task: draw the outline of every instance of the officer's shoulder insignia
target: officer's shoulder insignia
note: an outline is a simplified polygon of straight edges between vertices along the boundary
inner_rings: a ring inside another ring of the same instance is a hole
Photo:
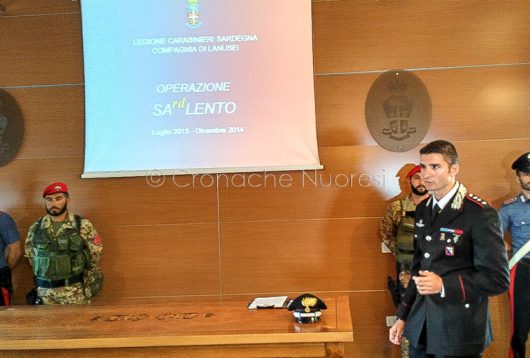
[[[503,202],[503,205],[509,205],[516,202],[518,198],[517,196],[512,198],[511,198]]]
[[[486,201],[479,197],[473,194],[469,193],[466,195],[466,199],[481,207],[483,207],[488,204]]]

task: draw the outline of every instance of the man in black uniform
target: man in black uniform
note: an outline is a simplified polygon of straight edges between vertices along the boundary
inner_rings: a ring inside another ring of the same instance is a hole
[[[410,340],[410,358],[429,357],[481,357],[484,350],[492,340],[491,322],[488,306],[488,297],[505,292],[509,287],[509,276],[508,263],[500,228],[497,212],[483,200],[469,193],[463,184],[459,183],[455,178],[459,171],[458,155],[454,146],[447,141],[439,140],[428,144],[420,150],[420,165],[424,184],[432,195],[417,206],[415,217],[415,250],[412,269],[413,280],[409,285],[397,313],[398,320],[390,330],[389,337],[392,343],[399,344],[402,334]]]

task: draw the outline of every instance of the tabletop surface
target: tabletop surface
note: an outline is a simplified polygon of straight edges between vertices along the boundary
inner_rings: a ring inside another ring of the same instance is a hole
[[[329,309],[323,311],[320,322],[309,324],[299,324],[295,322],[292,313],[285,309],[269,309],[247,310],[248,302],[238,301],[155,303],[136,305],[106,305],[24,306],[15,306],[0,310],[0,350],[5,349],[83,348],[195,345],[286,343],[315,342],[353,342],[353,336],[348,297],[323,298]]]

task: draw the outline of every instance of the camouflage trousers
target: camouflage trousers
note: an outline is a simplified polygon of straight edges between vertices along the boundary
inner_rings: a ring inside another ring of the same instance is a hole
[[[409,342],[407,338],[403,337],[402,336],[401,345],[400,343],[402,358],[409,358]]]
[[[43,288],[39,287],[37,292],[39,297],[42,299],[45,305],[62,304],[88,304],[91,302],[85,296],[83,284],[79,282],[72,285],[62,287],[52,288]]]

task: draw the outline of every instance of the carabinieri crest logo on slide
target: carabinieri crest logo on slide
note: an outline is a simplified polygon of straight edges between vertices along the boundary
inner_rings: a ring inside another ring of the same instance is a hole
[[[200,18],[199,6],[198,4],[199,0],[188,0],[187,15],[187,19],[186,26],[190,28],[197,28],[201,26],[202,22],[201,23]]]

